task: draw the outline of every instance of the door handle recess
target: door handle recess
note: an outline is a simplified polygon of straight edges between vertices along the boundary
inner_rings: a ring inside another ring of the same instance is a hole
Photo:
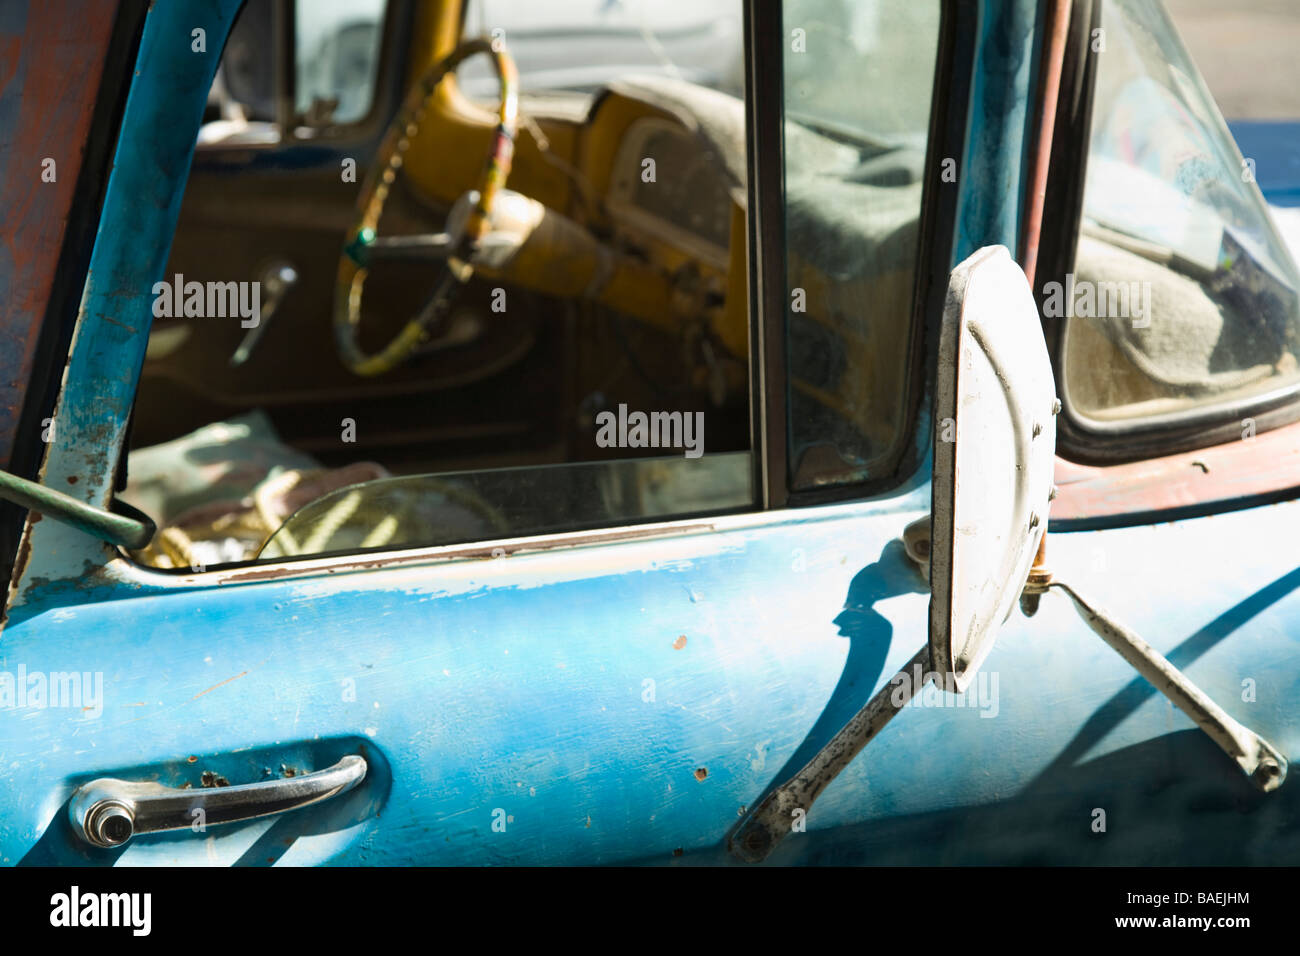
[[[133,835],[191,828],[198,819],[206,826],[249,820],[308,806],[353,789],[366,775],[366,761],[359,755],[348,755],[329,768],[304,775],[233,786],[196,789],[169,788],[156,783],[103,778],[84,783],[74,791],[69,806],[70,819],[77,834],[95,847],[108,848],[123,846]]]

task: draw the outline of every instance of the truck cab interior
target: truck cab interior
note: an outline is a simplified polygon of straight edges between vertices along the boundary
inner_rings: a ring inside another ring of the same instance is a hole
[[[125,499],[153,516],[162,531],[138,558],[154,566],[185,568],[307,553],[435,544],[751,507],[747,147],[740,3],[646,5],[593,27],[564,5],[444,2],[331,5],[249,0],[235,24],[215,80],[166,274],[176,306],[157,309],[133,419]],[[788,119],[786,206],[792,301],[792,401],[810,436],[796,470],[809,485],[859,474],[898,443],[938,10],[882,21],[881,32],[919,28],[921,57],[895,57],[910,95],[865,103],[850,117],[829,113],[838,78],[811,63],[801,90],[809,109]],[[623,409],[700,421],[705,454],[690,458],[634,431],[612,448],[598,425]],[[259,320],[211,312],[212,287],[257,281]],[[840,38],[836,23],[816,23],[815,37]]]
[[[122,499],[153,516],[161,533],[134,557],[156,568],[183,568],[579,530],[756,508],[751,432],[763,398],[751,376],[750,129],[740,1],[605,4],[594,20],[586,4],[502,0],[368,0],[350,3],[248,0],[234,25],[211,92],[168,265],[132,420]],[[1300,387],[1300,276],[1207,90],[1157,3],[1107,0],[1097,5],[1109,50],[1098,62],[1078,212],[1043,242],[1068,249],[1061,271],[1035,283],[1070,423],[1062,454],[1105,458],[1117,434],[1260,402],[1285,405]],[[899,459],[917,383],[922,210],[962,172],[930,147],[942,5],[883,1],[853,6],[804,0],[786,5],[781,225],[784,234],[791,489],[807,491],[864,481]],[[255,320],[224,306],[223,291],[252,284]],[[684,425],[698,421],[699,455],[683,454]]]

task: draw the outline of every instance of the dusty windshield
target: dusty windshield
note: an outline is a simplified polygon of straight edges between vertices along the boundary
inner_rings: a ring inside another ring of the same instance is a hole
[[[465,14],[465,34],[490,36],[505,43],[518,64],[521,90],[527,93],[566,91],[590,94],[630,73],[651,74],[681,80],[741,97],[744,93],[742,12],[735,0],[622,0],[615,2],[576,0],[469,0]],[[457,73],[461,88],[473,98],[491,99],[497,86],[490,69],[481,62],[469,62]]]
[[[1183,411],[1197,406],[1258,395],[1296,383],[1300,276],[1268,213],[1249,162],[1241,157],[1209,92],[1161,6],[1153,0],[1109,0],[1103,7],[1103,30],[1092,38],[1098,69],[1082,226],[1074,273],[1058,288],[1046,289],[1045,315],[1068,318],[1066,387],[1072,408],[1086,417],[1111,420]]]

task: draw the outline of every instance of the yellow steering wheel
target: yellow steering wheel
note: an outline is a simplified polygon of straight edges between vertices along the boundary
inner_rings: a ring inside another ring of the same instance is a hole
[[[347,235],[339,263],[335,293],[334,326],[336,346],[343,363],[358,376],[374,376],[393,369],[411,357],[449,308],[454,292],[473,275],[472,255],[487,229],[494,201],[504,186],[511,167],[518,118],[516,66],[500,41],[481,38],[463,42],[456,50],[432,66],[412,88],[387,131],[362,188],[357,207],[358,218]],[[469,57],[482,52],[491,55],[499,82],[498,122],[490,153],[476,188],[455,205],[448,220],[449,231],[443,233],[380,237],[376,232],[388,194],[432,96],[442,79]],[[362,291],[370,264],[382,257],[441,260],[445,268],[425,305],[382,350],[372,355],[365,354],[358,344]]]

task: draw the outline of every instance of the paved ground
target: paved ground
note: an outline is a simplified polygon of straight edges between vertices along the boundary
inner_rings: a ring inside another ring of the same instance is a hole
[[[1228,120],[1263,119],[1300,119],[1300,0],[1166,0],[1166,4],[1182,37]]]

